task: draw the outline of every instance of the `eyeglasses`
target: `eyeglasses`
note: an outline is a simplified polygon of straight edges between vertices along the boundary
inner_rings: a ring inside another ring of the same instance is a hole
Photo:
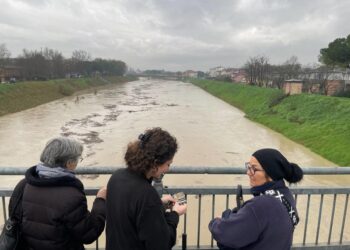
[[[249,162],[245,162],[245,167],[249,172],[252,176],[253,174],[254,176],[255,172],[260,171],[265,171],[262,169],[256,169],[253,164],[252,166]]]

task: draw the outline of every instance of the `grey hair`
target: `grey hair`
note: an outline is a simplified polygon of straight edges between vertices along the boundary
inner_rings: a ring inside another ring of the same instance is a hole
[[[79,142],[73,139],[66,137],[59,137],[49,140],[45,147],[40,156],[40,161],[46,165],[46,166],[54,168],[55,167],[61,167],[65,168],[67,163],[72,162],[77,162],[83,151],[83,145]]]

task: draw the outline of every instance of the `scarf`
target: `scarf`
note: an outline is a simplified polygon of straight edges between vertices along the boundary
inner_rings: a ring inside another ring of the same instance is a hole
[[[69,170],[65,168],[59,167],[53,167],[55,168],[48,167],[41,163],[39,163],[36,167],[36,172],[40,178],[44,178],[47,179],[65,177],[76,178],[74,172]]]

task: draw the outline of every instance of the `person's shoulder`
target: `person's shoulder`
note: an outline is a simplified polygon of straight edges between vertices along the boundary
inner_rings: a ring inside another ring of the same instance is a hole
[[[114,171],[111,177],[111,179],[120,178],[121,178],[125,177],[129,175],[127,168],[119,168],[121,169],[116,169],[118,170]]]
[[[273,196],[269,195],[259,195],[261,196],[256,196],[252,198],[252,199],[248,201],[248,205],[249,203],[253,206],[259,207],[263,207],[265,208],[272,205],[279,203],[281,203],[280,201]]]

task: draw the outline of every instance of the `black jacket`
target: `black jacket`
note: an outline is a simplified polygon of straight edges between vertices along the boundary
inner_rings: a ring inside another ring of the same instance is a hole
[[[83,244],[89,244],[96,240],[103,230],[105,222],[105,200],[100,198],[95,199],[91,212],[88,211],[86,198],[83,185],[78,179],[70,177],[66,177],[46,179],[41,178],[37,175],[35,166],[27,170],[25,179],[18,183],[11,197],[9,206],[10,214],[13,209],[15,199],[18,195],[20,187],[26,182],[22,200],[22,222],[21,226],[22,236],[22,249],[39,250],[79,250],[84,249]],[[15,216],[18,220],[21,216],[18,212]]]
[[[120,169],[115,172],[110,179],[107,188],[107,205],[106,250],[164,250],[171,249],[176,240],[176,229],[179,219],[177,212],[165,212],[164,207],[155,189],[151,186],[151,182],[143,176],[126,169]]]

